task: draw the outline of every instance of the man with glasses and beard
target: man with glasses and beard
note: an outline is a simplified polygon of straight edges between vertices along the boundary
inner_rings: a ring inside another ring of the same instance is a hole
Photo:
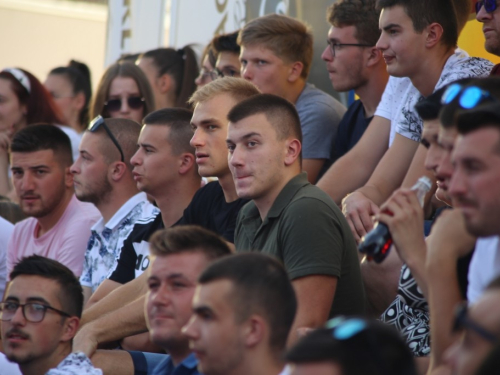
[[[58,262],[41,256],[34,255],[23,259],[15,265],[10,275],[11,281],[5,295],[5,299],[0,303],[0,313],[3,349],[7,358],[12,362],[17,363],[23,375],[102,375],[102,371],[94,368],[88,358],[82,353],[72,353],[72,340],[78,329],[83,305],[83,292],[78,280],[70,270]]]

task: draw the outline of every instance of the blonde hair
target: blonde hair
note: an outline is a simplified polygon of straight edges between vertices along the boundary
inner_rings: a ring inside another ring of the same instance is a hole
[[[261,45],[270,50],[277,56],[288,63],[300,62],[304,65],[300,77],[307,79],[311,65],[313,54],[313,36],[310,27],[304,23],[296,19],[284,15],[270,14],[255,19],[248,22],[240,32],[238,36],[237,43],[242,47],[257,45]]]
[[[239,102],[252,96],[259,94],[260,92],[255,85],[242,78],[230,77],[225,77],[217,79],[198,89],[191,97],[188,102],[190,104],[194,107],[199,103],[205,102],[216,96],[223,94],[227,94]]]

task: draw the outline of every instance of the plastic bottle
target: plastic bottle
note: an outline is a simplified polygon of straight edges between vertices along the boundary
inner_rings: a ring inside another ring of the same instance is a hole
[[[387,256],[393,241],[388,226],[382,222],[377,222],[374,228],[362,238],[358,249],[362,253],[366,255],[368,260],[373,260],[377,263],[381,263]],[[431,189],[431,182],[429,178],[423,175],[410,190],[415,191],[421,206],[423,206],[426,193]]]

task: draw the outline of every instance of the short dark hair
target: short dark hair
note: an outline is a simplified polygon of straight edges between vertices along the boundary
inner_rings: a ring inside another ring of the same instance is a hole
[[[396,6],[402,6],[405,12],[412,21],[415,32],[420,33],[428,26],[433,23],[437,23],[442,26],[443,32],[441,40],[444,45],[450,48],[454,48],[457,44],[459,32],[457,17],[457,11],[452,0],[399,0],[378,0],[377,5],[378,9],[390,8]]]
[[[119,144],[124,154],[124,161],[130,171],[133,169],[130,160],[137,150],[137,143],[141,128],[140,124],[133,120],[122,118],[105,118],[104,122]],[[117,148],[113,143],[110,137],[102,126],[95,133],[99,133],[102,137],[102,141],[100,149],[101,152],[104,156],[107,164],[119,159],[119,152]]]
[[[443,94],[446,89],[446,86],[436,91],[427,97],[418,102],[415,106],[415,109],[423,121],[431,121],[439,118],[439,113],[442,107],[441,99]]]
[[[23,257],[18,263],[14,265],[13,269],[10,274],[10,280],[13,281],[16,277],[26,275],[33,276],[37,276],[56,281],[60,287],[59,300],[63,310],[65,312],[72,316],[76,316],[81,319],[83,307],[83,291],[78,279],[69,268],[55,260],[37,255],[33,255],[28,257]]]
[[[28,153],[45,150],[52,150],[58,161],[62,167],[69,167],[73,163],[73,159],[70,139],[64,132],[55,125],[45,124],[37,124],[23,128],[14,135],[10,145],[10,152]]]
[[[275,259],[261,253],[242,253],[216,261],[205,270],[199,278],[199,283],[203,285],[212,282],[222,280],[229,280],[232,284],[232,288],[230,301],[234,308],[236,317],[239,322],[243,322],[253,314],[259,314],[267,321],[270,331],[270,346],[276,353],[280,353],[285,348],[289,332],[294,321],[297,305],[295,293],[284,267]]]
[[[336,2],[327,9],[327,19],[330,24],[335,27],[339,27],[354,26],[356,30],[355,37],[361,44],[367,44],[375,46],[380,36],[379,21],[380,12],[376,7],[376,0],[341,0]]]
[[[294,105],[284,98],[271,94],[258,94],[240,102],[231,109],[227,117],[230,122],[235,123],[240,121],[248,117],[259,114],[264,114],[266,118],[275,130],[279,140],[283,140],[289,137],[295,137],[302,143],[302,134],[299,116]]]
[[[190,141],[193,135],[191,124],[192,112],[183,108],[164,108],[148,114],[144,119],[142,124],[147,125],[164,125],[169,127],[170,129],[168,140],[171,145],[174,155],[179,155],[182,153],[188,153],[195,154],[195,149],[190,145]]]
[[[223,34],[217,36],[212,40],[212,45],[214,49],[217,54],[221,52],[230,52],[235,53],[239,55],[240,51],[240,47],[237,43],[237,39],[239,30],[231,33]]]
[[[214,260],[232,253],[225,240],[213,232],[201,227],[192,225],[174,227],[157,231],[150,239],[150,251],[153,256],[164,256],[168,255],[194,251],[202,253],[206,256],[208,260]]]
[[[304,337],[291,348],[286,355],[286,360],[295,364],[317,362],[332,362],[339,365],[344,375],[370,374],[375,375],[416,375],[417,373],[412,355],[407,345],[395,329],[379,321],[353,317],[348,319],[344,322],[357,320],[358,324],[365,325],[361,330],[350,337],[338,339],[334,337],[335,328],[324,328],[313,331]]]

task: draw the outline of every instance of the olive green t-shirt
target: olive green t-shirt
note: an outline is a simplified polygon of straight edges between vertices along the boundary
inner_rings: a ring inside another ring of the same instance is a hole
[[[274,202],[266,218],[262,221],[258,210],[253,201],[243,207],[238,216],[235,233],[235,245],[238,252],[251,251],[259,251],[277,258],[284,264],[291,280],[310,275],[323,275],[336,276],[338,280],[330,316],[342,314],[347,315],[364,313],[364,289],[362,281],[356,244],[347,222],[340,210],[331,198],[319,188],[309,183],[305,173],[301,173],[288,182]]]

